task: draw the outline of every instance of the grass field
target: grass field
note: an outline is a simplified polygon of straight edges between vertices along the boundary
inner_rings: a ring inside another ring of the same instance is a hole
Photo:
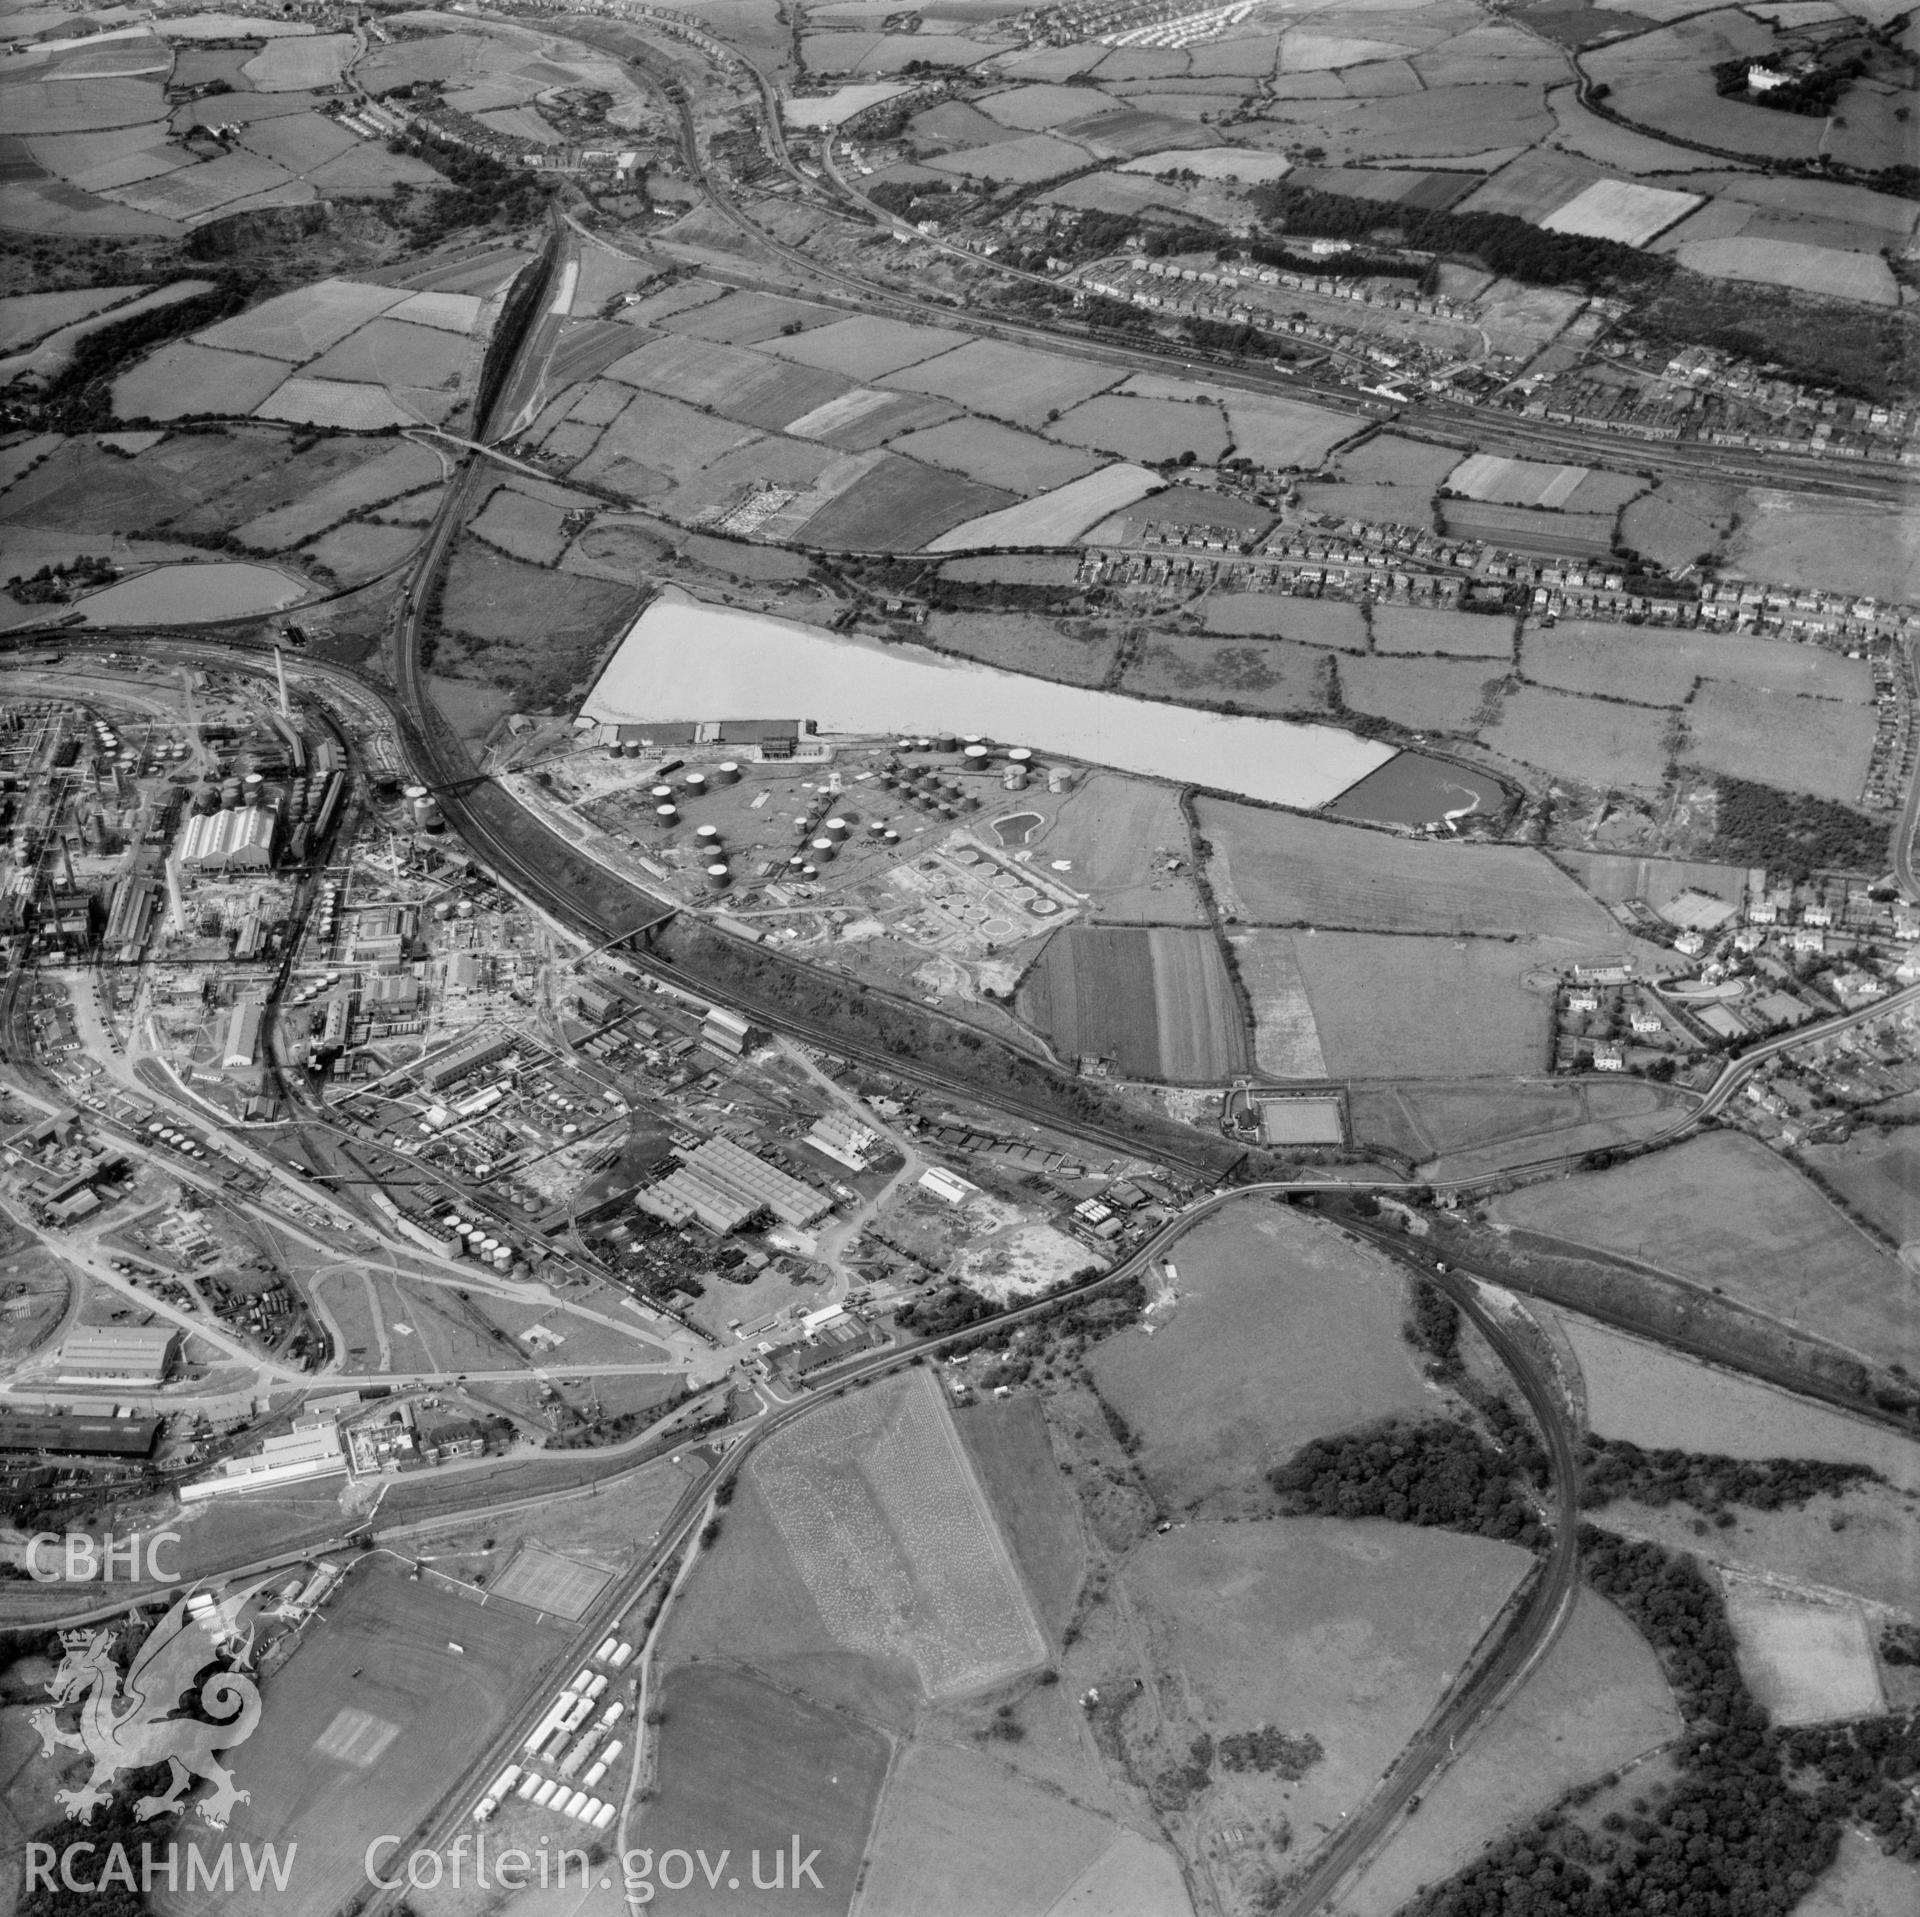
[[[439,480],[442,464],[431,449],[407,442],[338,474],[293,502],[258,515],[235,528],[235,535],[244,545],[276,552],[300,543],[367,508]]]
[[[1359,443],[1341,454],[1336,466],[1344,479],[1365,483],[1380,483],[1407,489],[1424,497],[1431,495],[1459,462],[1455,449],[1431,445],[1383,432]]]
[[[890,442],[891,450],[961,473],[971,478],[1024,496],[1055,487],[1085,475],[1101,463],[1094,455],[1074,447],[1057,445],[998,423],[969,416],[907,434]]]
[[[1225,635],[1287,638],[1303,644],[1357,653],[1367,651],[1366,623],[1359,607],[1343,601],[1320,601],[1256,593],[1215,593],[1209,593],[1200,608],[1208,631]]]
[[[1757,1459],[1787,1457],[1869,1465],[1898,1487],[1920,1493],[1920,1441],[1832,1410],[1759,1381],[1724,1371],[1563,1311],[1556,1315],[1577,1359],[1585,1385],[1589,1428],[1598,1436],[1624,1438],[1647,1449],[1670,1449]]]
[[[1214,1083],[1248,1068],[1250,1055],[1238,1005],[1216,940],[1210,932],[1158,928],[1150,930],[1071,926],[1056,936],[1021,986],[1022,1015],[1048,1034],[1062,1055],[1111,1057],[1121,1075],[1195,1083]]]
[[[1284,639],[1235,640],[1231,638],[1171,633],[1147,639],[1124,673],[1119,685],[1127,692],[1185,703],[1277,714],[1323,714],[1329,709],[1331,684],[1328,654],[1320,649],[1296,645]]]
[[[1404,1822],[1338,1903],[1343,1917],[1392,1917],[1422,1885],[1443,1881],[1504,1832],[1549,1807],[1563,1792],[1637,1758],[1679,1734],[1680,1719],[1652,1648],[1615,1608],[1589,1590],[1580,1591],[1568,1626],[1539,1669],[1426,1792],[1422,1815]]]
[[[1758,687],[1709,681],[1688,708],[1689,760],[1707,768],[1847,803],[1857,803],[1870,764],[1875,732],[1872,708],[1764,690]]]
[[[1490,684],[1497,685],[1508,668],[1499,659],[1376,657],[1340,661],[1339,680],[1343,701],[1354,710],[1383,717],[1416,731],[1471,733]]]
[[[1375,648],[1384,653],[1437,654],[1487,658],[1503,662],[1513,658],[1514,628],[1510,618],[1455,612],[1437,608],[1382,605],[1374,607],[1371,616]]]
[[[961,521],[972,521],[1010,505],[1009,494],[919,462],[888,453],[843,492],[820,507],[790,537],[800,543],[834,549],[898,551],[917,551]]]
[[[1905,1132],[1877,1136],[1870,1130],[1862,1130],[1844,1144],[1810,1146],[1805,1158],[1861,1213],[1899,1242],[1920,1239],[1920,1151]]]
[[[255,417],[348,430],[377,431],[387,427],[437,423],[444,411],[422,404],[423,389],[388,388],[377,384],[314,379],[298,376],[287,379],[254,410]]]
[[[1336,1078],[1451,1077],[1537,1072],[1547,1068],[1551,1004],[1549,994],[1524,987],[1522,977],[1540,962],[1532,948],[1494,940],[1418,938],[1322,931],[1290,934],[1329,1076]]]
[[[1748,868],[1710,862],[1635,857],[1630,855],[1562,851],[1555,853],[1556,861],[1566,867],[1595,897],[1608,904],[1639,898],[1658,911],[1686,890],[1702,891],[1737,906],[1747,894]]]
[[[1103,519],[1151,493],[1163,483],[1156,474],[1136,466],[1116,463],[1021,503],[967,521],[928,543],[927,550],[937,552],[996,547],[1042,547],[1068,544]]]
[[[1253,923],[1318,926],[1362,930],[1529,935],[1617,949],[1623,944],[1620,924],[1542,855],[1523,848],[1411,841],[1381,832],[1203,798],[1196,802],[1202,832],[1214,849],[1210,872],[1224,908]]]
[[[1819,646],[1703,632],[1669,632],[1584,621],[1562,621],[1550,632],[1529,627],[1522,637],[1521,662],[1523,675],[1539,684],[1573,692],[1616,694],[1650,705],[1676,705],[1686,698],[1697,679],[1732,682],[1759,690],[1867,706],[1873,702],[1872,672],[1868,663]]]
[[[1614,523],[1612,514],[1536,511],[1530,508],[1447,499],[1440,506],[1447,534],[1455,538],[1477,539],[1527,553],[1602,559],[1610,552]]]
[[[442,607],[443,632],[436,655],[437,668],[454,676],[486,677],[534,705],[565,696],[584,678],[608,636],[635,605],[634,588],[531,567],[492,552],[472,541],[462,541],[454,550]]]
[[[935,612],[929,622],[926,636],[932,646],[1014,671],[1071,684],[1097,686],[1103,683],[1119,648],[1116,636],[1090,621],[1083,626],[1022,613]]]
[[[1227,450],[1228,434],[1220,409],[1212,404],[1106,395],[1088,400],[1045,428],[1047,436],[1066,443],[1093,448],[1144,464],[1158,464],[1191,452],[1199,465],[1214,466]]]
[[[480,1749],[568,1644],[565,1627],[536,1625],[524,1612],[480,1605],[424,1584],[410,1584],[398,1567],[376,1561],[358,1569],[329,1605],[324,1629],[310,1633],[292,1659],[264,1684],[261,1728],[233,1756],[236,1783],[252,1797],[236,1809],[224,1838],[192,1820],[182,1824],[177,1841],[198,1846],[271,1842],[299,1845],[287,1888],[274,1896],[274,1907],[302,1917],[330,1917],[347,1899],[365,1892],[363,1853],[380,1834],[411,1829],[445,1788],[447,1753]],[[167,1900],[174,1917],[250,1917],[260,1900],[243,1882],[233,1894],[181,1890]]]
[[[1187,871],[1188,834],[1173,791],[1163,785],[1098,771],[1079,784],[1062,802],[1042,843],[1045,857],[1069,861],[1071,884],[1093,893],[1104,920],[1202,924],[1205,916],[1194,881]],[[1176,859],[1182,869],[1169,869]]]
[[[963,1695],[1044,1661],[1045,1641],[951,1423],[937,1380],[923,1370],[817,1413],[758,1452],[750,1469],[798,1570],[831,1634],[850,1652],[910,1658],[925,1693],[935,1698]]]
[[[1363,1090],[1355,1094],[1352,1116],[1356,1136],[1402,1152],[1417,1160],[1515,1141],[1541,1139],[1593,1125],[1626,1124],[1658,1118],[1670,1109],[1671,1095],[1644,1081],[1595,1079],[1577,1082],[1535,1082],[1500,1086],[1407,1083],[1381,1090]]]
[[[1280,1078],[1314,1080],[1327,1077],[1326,1062],[1291,932],[1258,931],[1232,936],[1238,972],[1252,1005],[1254,1063],[1260,1071]]]
[[[1498,721],[1479,732],[1482,743],[1511,760],[1547,774],[1602,787],[1628,787],[1657,792],[1665,782],[1670,715],[1662,710],[1617,704],[1523,686],[1505,698]]]
[[[1624,1254],[1721,1290],[1731,1298],[1882,1362],[1920,1363],[1920,1315],[1912,1309],[1913,1281],[1896,1259],[1851,1225],[1811,1185],[1776,1155],[1742,1134],[1718,1133],[1609,1171],[1583,1174],[1501,1197],[1494,1207],[1501,1218],[1524,1229]]]
[[[1129,1601],[1182,1681],[1162,1694],[1161,1709],[1183,1702],[1194,1727],[1218,1735],[1266,1724],[1319,1741],[1325,1755],[1274,1804],[1305,1843],[1352,1811],[1413,1735],[1531,1563],[1517,1547],[1391,1523],[1288,1518],[1257,1524],[1195,1524],[1147,1540],[1128,1558],[1121,1580]]]
[[[169,420],[199,414],[246,415],[281,384],[286,372],[282,363],[259,356],[218,350],[182,341],[167,345],[114,382],[114,413],[124,420]]]
[[[1756,1699],[1781,1727],[1877,1715],[1885,1706],[1867,1620],[1858,1606],[1842,1602],[1802,1602],[1744,1580],[1731,1580],[1727,1590],[1729,1619],[1740,1642],[1740,1664]]]
[[[455,384],[475,349],[459,334],[437,327],[414,325],[392,318],[377,318],[325,352],[306,369],[311,377],[414,387],[443,387]]]
[[[1174,1247],[1178,1301],[1152,1331],[1127,1330],[1098,1344],[1088,1362],[1100,1391],[1142,1439],[1136,1462],[1166,1509],[1220,1516],[1249,1515],[1272,1508],[1263,1474],[1312,1439],[1393,1414],[1419,1415],[1441,1408],[1400,1331],[1408,1296],[1397,1267],[1327,1227],[1265,1199],[1249,1197],[1196,1227]]]
[[[196,337],[204,345],[303,364],[334,346],[360,327],[401,302],[407,294],[400,289],[333,278],[273,298],[232,319],[219,322]]]
[[[975,339],[941,356],[879,377],[884,384],[947,398],[974,412],[1024,425],[1039,425],[1053,409],[1064,411],[1117,383],[1115,369],[1005,342]]]
[[[761,1906],[816,1917],[846,1917],[889,1761],[886,1741],[872,1729],[789,1696],[762,1681],[730,1670],[701,1666],[673,1670],[665,1678],[657,1789],[629,1830],[630,1838],[653,1853],[657,1873],[672,1852],[732,1853],[732,1871],[710,1887],[700,1869],[692,1869],[692,1887],[670,1889],[671,1908],[686,1913],[731,1912]],[[750,1860],[760,1865],[763,1884],[772,1878],[776,1854],[793,1870],[795,1841],[802,1856],[817,1850],[810,1881],[802,1877],[782,1891],[753,1892]]]
[[[867,1917],[887,1917],[909,1910],[919,1917],[1047,1917],[1084,1871],[1093,1866],[1120,1833],[1117,1825],[1028,1782],[986,1753],[946,1744],[915,1741],[889,1776],[858,1908]]]
[[[1054,1459],[1040,1398],[1025,1393],[1004,1400],[984,1399],[954,1411],[954,1422],[1001,1527],[1049,1641],[1054,1643],[1071,1617],[1086,1561],[1078,1506]]]
[[[888,318],[864,315],[837,321],[796,336],[767,341],[767,350],[781,357],[855,378],[871,380],[939,356],[966,342],[969,335],[953,330],[923,326]]]
[[[1851,1828],[1842,1833],[1838,1859],[1796,1908],[1796,1917],[1885,1917],[1912,1909],[1920,1900],[1920,1865],[1887,1855],[1865,1833]]]
[[[567,544],[564,528],[565,512],[561,507],[533,497],[510,486],[500,486],[488,497],[482,510],[469,524],[469,530],[477,537],[519,559],[542,565],[555,563]]]

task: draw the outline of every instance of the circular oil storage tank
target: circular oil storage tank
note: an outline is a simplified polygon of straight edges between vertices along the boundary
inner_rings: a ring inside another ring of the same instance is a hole
[[[723,862],[716,862],[707,866],[705,875],[708,886],[715,891],[724,890],[731,884],[731,875],[729,867]]]
[[[850,836],[852,828],[849,819],[837,815],[826,818],[825,831],[828,836],[839,841],[843,841]]]
[[[1009,748],[1007,756],[1010,763],[1022,767],[1030,767],[1033,760],[1034,755],[1031,749],[1022,747]]]
[[[900,836],[898,832],[890,827],[882,831],[881,837],[884,843],[890,845],[895,845],[899,843]]]
[[[964,746],[963,757],[970,769],[983,769],[991,759],[990,749],[983,743],[973,742]]]
[[[949,733],[941,733],[934,737],[934,749],[944,754],[951,754],[959,748],[960,741],[956,735]]]
[[[562,1126],[562,1136],[570,1138],[576,1136],[579,1130],[578,1125],[570,1122]]]
[[[790,857],[786,863],[789,876],[796,876],[807,870],[811,870],[803,856],[797,854]]]
[[[979,810],[981,806],[980,798],[976,795],[968,795],[959,802],[960,810],[964,812],[974,812]]]
[[[670,803],[661,803],[655,807],[655,820],[658,827],[663,830],[671,830],[679,821],[680,816],[678,808]]]
[[[741,770],[739,763],[734,761],[724,761],[717,766],[712,776],[712,782],[719,786],[730,786],[740,782]]]
[[[944,818],[951,819],[957,817],[958,807],[951,801],[940,803],[937,808],[939,815]]]
[[[467,920],[472,918],[476,912],[472,900],[461,899],[455,906],[455,915],[458,919]]]
[[[613,759],[620,759],[623,755],[623,749],[619,742],[615,741],[607,745],[606,750],[608,756]]]
[[[804,880],[812,880],[818,876],[818,867],[810,862],[802,863],[800,877]]]
[[[673,789],[669,784],[655,784],[650,790],[650,796],[656,804],[666,803],[673,798]]]
[[[700,772],[691,772],[686,775],[682,782],[682,791],[688,799],[695,799],[705,796],[708,789],[708,781],[706,775]]]
[[[828,862],[837,857],[838,843],[830,837],[822,835],[811,840],[808,850],[816,864]]]
[[[430,797],[424,797],[414,803],[412,813],[416,826],[431,832],[436,832],[443,828],[444,820],[437,802]]]
[[[464,1222],[459,1215],[455,1213],[446,1215],[441,1222],[447,1230],[457,1232],[461,1230]]]
[[[627,741],[620,748],[623,756],[627,758],[638,758],[641,754],[642,747],[638,741]]]
[[[1063,793],[1072,789],[1074,774],[1069,768],[1056,766],[1049,768],[1047,775],[1048,789],[1050,793]]]
[[[492,1254],[492,1262],[498,1267],[503,1269],[510,1265],[513,1259],[513,1252],[508,1248],[503,1246]]]
[[[1028,780],[1025,770],[1016,765],[1010,765],[1003,775],[1003,788],[1010,791],[1025,790]]]
[[[221,808],[230,810],[239,807],[243,790],[238,779],[225,782],[220,789],[219,801]]]
[[[711,823],[705,823],[696,828],[695,838],[703,846],[717,847],[721,836],[719,828]]]

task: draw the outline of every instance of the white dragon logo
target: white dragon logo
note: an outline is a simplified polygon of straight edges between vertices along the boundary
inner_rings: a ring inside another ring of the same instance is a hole
[[[168,1762],[172,1777],[166,1792],[139,1798],[133,1812],[142,1821],[176,1808],[196,1777],[215,1787],[197,1808],[210,1828],[224,1830],[235,1805],[249,1800],[215,1754],[251,1737],[261,1718],[260,1690],[239,1668],[251,1656],[254,1628],[238,1629],[240,1612],[262,1586],[255,1584],[189,1617],[187,1598],[175,1604],[141,1646],[122,1679],[109,1655],[115,1633],[111,1628],[61,1633],[65,1656],[46,1687],[54,1703],[30,1714],[47,1757],[65,1748],[91,1755],[93,1771],[77,1789],[57,1791],[57,1801],[79,1822],[90,1823],[94,1809],[111,1801],[109,1786],[119,1772]],[[78,1730],[62,1729],[56,1720],[63,1705],[79,1700]],[[230,1664],[197,1682],[207,1665],[224,1657]],[[206,1718],[174,1714],[191,1703],[207,1714]]]

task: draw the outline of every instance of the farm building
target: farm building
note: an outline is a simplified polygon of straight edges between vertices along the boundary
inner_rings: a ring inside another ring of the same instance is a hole
[[[180,1333],[172,1326],[158,1325],[143,1327],[113,1326],[77,1326],[62,1341],[58,1362],[59,1375],[63,1380],[123,1382],[157,1386],[163,1381],[173,1359]]]
[[[187,820],[178,845],[181,865],[190,870],[265,870],[271,865],[276,822],[274,813],[264,807],[253,806],[194,815]]]

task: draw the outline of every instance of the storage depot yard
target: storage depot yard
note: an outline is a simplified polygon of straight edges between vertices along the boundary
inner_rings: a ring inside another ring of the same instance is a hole
[[[1326,803],[1394,756],[1394,749],[1328,728],[1187,712],[1173,728],[1162,707],[1109,694],[1059,687],[909,648],[886,648],[816,629],[704,605],[671,590],[651,604],[627,635],[581,709],[583,715],[612,725],[639,721],[800,716],[824,734],[915,733],[935,715],[942,727],[1009,740],[1031,738],[1044,748],[1146,775],[1221,787],[1273,803],[1310,808]]]

